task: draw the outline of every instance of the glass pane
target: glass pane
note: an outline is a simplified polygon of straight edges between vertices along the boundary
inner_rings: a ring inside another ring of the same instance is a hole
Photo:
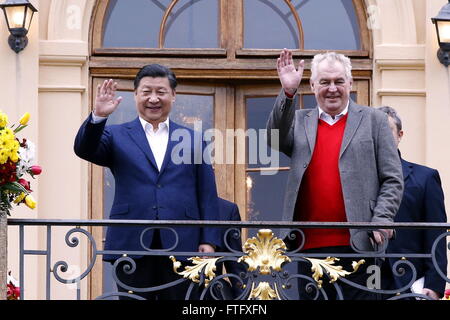
[[[23,28],[24,26],[24,18],[26,10],[27,9],[21,6],[7,6],[9,7],[5,7],[6,12],[7,20],[11,29],[19,28]]]
[[[279,48],[287,48],[292,49],[299,48],[299,41],[298,28],[289,8],[284,1],[254,0],[244,0],[244,48],[258,48],[262,49]]]
[[[165,29],[165,39],[164,48],[219,48],[219,33],[218,29],[219,23],[219,0],[182,0],[177,3],[167,21]]]
[[[361,48],[359,26],[355,10],[353,4],[353,0],[335,0],[331,1],[327,0],[298,0],[292,2],[296,8],[303,25],[304,35],[304,43],[305,49],[315,49],[324,50],[328,49],[337,50],[358,50]]]
[[[247,163],[249,168],[268,167],[286,167],[290,166],[290,159],[285,154],[268,147],[266,141],[264,132],[259,130],[265,130],[268,118],[275,102],[276,97],[260,97],[258,98],[247,98],[246,101],[247,123]]]
[[[296,8],[303,27],[304,49],[325,50],[357,50],[361,49],[359,25],[352,0],[291,0],[292,5]],[[276,48],[299,48],[298,37],[298,28],[293,14],[285,1],[253,0],[244,0],[244,47],[265,49]]]
[[[103,41],[103,47],[109,48],[114,47],[159,48],[159,37],[160,25],[165,13],[172,0],[110,0],[105,18],[105,25]],[[180,0],[173,9],[166,22],[164,48],[219,48],[219,0]]]
[[[165,11],[171,0],[110,0],[105,17],[105,24],[103,38],[103,47],[107,48],[116,47],[153,48],[159,48],[159,36],[160,24]]]
[[[282,216],[283,202],[285,191],[288,174],[288,171],[279,171],[274,175],[261,175],[260,172],[248,172],[246,178],[247,217],[249,221],[281,221]]]
[[[175,103],[174,104],[170,115],[170,119],[177,123],[181,124],[194,130],[194,122],[198,120],[201,124],[201,130],[206,130],[214,127],[214,97],[207,95],[199,95],[177,94]]]
[[[312,109],[316,107],[317,105],[317,103],[314,94],[303,94],[302,97],[302,108],[307,109]],[[351,92],[350,95],[351,99],[357,103],[356,96],[357,98],[357,93],[355,92]]]

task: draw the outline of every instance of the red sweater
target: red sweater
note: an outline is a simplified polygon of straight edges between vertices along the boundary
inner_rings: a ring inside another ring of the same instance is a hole
[[[327,222],[347,222],[346,215],[338,164],[340,150],[347,118],[347,114],[333,125],[329,125],[324,120],[319,120],[315,146],[311,161],[303,177],[298,195],[295,212],[295,221],[302,221]],[[350,244],[350,237],[348,229],[318,229],[306,228],[302,230],[305,234],[305,242],[304,249],[334,246],[346,246]]]

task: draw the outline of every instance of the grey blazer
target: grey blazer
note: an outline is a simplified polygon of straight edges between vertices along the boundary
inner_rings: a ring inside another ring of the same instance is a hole
[[[390,223],[397,212],[403,195],[403,177],[401,163],[387,119],[387,115],[373,108],[358,105],[350,100],[347,121],[341,148],[339,162],[339,169],[347,219],[350,222],[367,222]],[[299,189],[303,175],[307,168],[312,156],[315,144],[318,124],[318,108],[295,110],[292,99],[287,99],[282,89],[267,122],[268,144],[273,148],[279,150],[291,158],[291,167],[288,178],[283,211],[282,221],[292,221]],[[370,251],[374,249],[369,238],[368,232],[352,229],[350,232],[353,245],[360,251]],[[271,133],[272,129],[278,129],[279,141],[271,141]],[[286,235],[287,229],[280,232],[283,239]]]

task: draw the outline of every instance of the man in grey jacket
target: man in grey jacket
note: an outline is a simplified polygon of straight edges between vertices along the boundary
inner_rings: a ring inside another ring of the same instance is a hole
[[[392,222],[401,202],[403,187],[403,180],[401,164],[389,126],[386,115],[372,108],[358,105],[350,99],[352,80],[350,59],[341,54],[331,52],[316,55],[312,61],[310,85],[318,104],[314,109],[295,110],[293,100],[302,78],[304,67],[304,61],[300,61],[298,69],[295,68],[291,51],[283,49],[277,62],[277,68],[282,88],[268,121],[268,144],[291,157],[291,167],[287,184],[282,221],[366,222],[387,223]],[[304,228],[305,239],[302,251],[307,252],[339,253],[366,252],[373,251],[375,246],[380,246],[392,236],[393,230],[373,230],[317,229]],[[374,299],[369,290],[365,292],[351,287],[347,288],[343,286],[343,299]],[[352,281],[365,286],[366,275],[360,271],[352,275]],[[278,130],[280,141],[271,141],[271,132],[274,129]],[[341,258],[341,264],[344,268],[351,266],[351,262]],[[300,293],[302,298],[308,298]]]

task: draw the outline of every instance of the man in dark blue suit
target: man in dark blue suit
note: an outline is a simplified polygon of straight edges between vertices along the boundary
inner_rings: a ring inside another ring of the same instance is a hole
[[[118,125],[105,126],[107,117],[117,108],[123,98],[116,96],[117,83],[110,79],[98,86],[94,110],[81,127],[76,137],[74,149],[78,156],[97,165],[108,167],[114,176],[115,182],[115,195],[109,219],[172,220],[218,220],[218,204],[214,173],[209,160],[203,158],[204,143],[200,140],[202,135],[169,120],[169,115],[176,96],[177,81],[174,73],[167,67],[154,64],[143,67],[138,73],[134,82],[134,94],[138,117],[133,121]],[[198,251],[203,253],[214,252],[216,246],[220,244],[220,231],[214,228],[174,228],[178,236],[177,242],[173,232],[167,229],[149,230],[144,233],[145,227],[109,227],[106,235],[105,250],[126,250],[137,251],[175,247],[175,251],[193,252]],[[178,279],[167,256],[132,256],[138,266],[132,274],[125,273],[121,265],[115,269],[120,280],[130,287],[143,288],[165,284]],[[135,293],[149,299],[184,299],[186,291],[179,287],[188,285],[187,281],[181,285],[154,293]],[[103,260],[114,262],[120,256],[106,255]],[[118,285],[120,291],[129,291]]]
[[[394,222],[447,222],[444,202],[444,196],[438,171],[434,169],[406,161],[401,158],[405,186],[403,198],[398,212],[395,217]],[[435,229],[397,229],[395,238],[389,242],[387,253],[430,253],[435,240],[447,230]],[[446,282],[437,272],[431,259],[418,259],[407,259],[414,264],[417,272],[417,279],[423,278],[423,288],[418,292],[434,299],[439,299],[444,293]],[[392,268],[397,259],[387,258],[383,273],[387,273],[384,277],[384,282],[391,283],[390,289],[402,288],[408,284],[412,276],[409,267],[403,266],[407,273],[403,276],[393,276]],[[403,135],[401,120],[394,109],[390,107],[381,107],[380,110],[388,114],[389,122],[397,147]],[[447,270],[446,240],[442,239],[438,244],[434,253],[439,269],[445,274]]]

